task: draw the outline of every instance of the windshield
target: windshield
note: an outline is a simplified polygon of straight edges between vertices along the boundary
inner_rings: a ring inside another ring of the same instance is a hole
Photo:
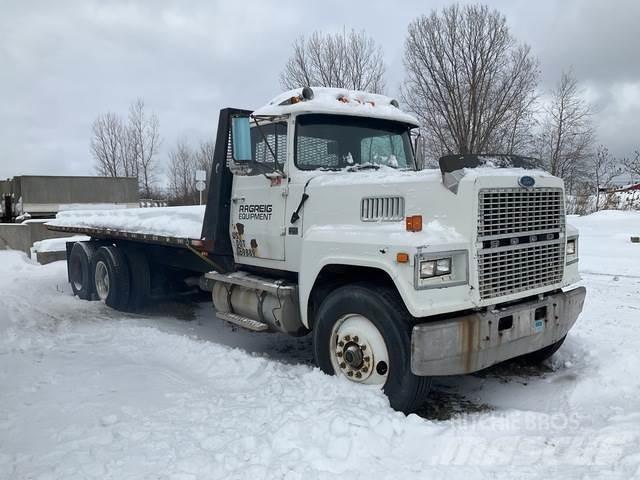
[[[413,155],[410,142],[408,125],[393,121],[366,117],[346,116],[326,114],[308,114],[299,116],[297,120],[295,141],[296,165],[299,169],[307,170],[316,169],[332,169],[372,167],[386,166],[399,169],[414,168]]]

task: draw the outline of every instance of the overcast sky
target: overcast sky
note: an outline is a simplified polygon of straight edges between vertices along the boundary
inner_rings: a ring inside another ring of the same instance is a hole
[[[179,137],[193,143],[215,136],[218,109],[229,106],[255,109],[281,91],[278,76],[290,53],[293,38],[317,30],[364,29],[380,43],[384,51],[387,69],[387,94],[396,95],[403,76],[402,55],[407,26],[412,19],[451,2],[433,1],[277,1],[164,1],[128,2],[88,0],[24,1],[0,0],[0,178],[24,174],[94,174],[89,148],[92,121],[102,112],[112,111],[125,114],[130,103],[139,96],[159,116],[162,139],[161,160]],[[486,2],[504,13],[515,37],[531,46],[541,65],[541,93],[551,89],[563,70],[571,66],[597,109],[598,141],[608,146],[615,155],[627,155],[640,146],[640,1],[496,1]]]

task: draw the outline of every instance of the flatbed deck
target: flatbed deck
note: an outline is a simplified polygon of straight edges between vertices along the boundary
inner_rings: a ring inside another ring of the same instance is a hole
[[[63,226],[46,224],[49,230],[79,234],[83,234],[94,238],[103,239],[112,239],[127,240],[155,244],[169,246],[193,247],[194,248],[202,246],[202,241],[198,239],[151,234],[135,232],[123,231],[114,229],[94,227],[70,226]]]

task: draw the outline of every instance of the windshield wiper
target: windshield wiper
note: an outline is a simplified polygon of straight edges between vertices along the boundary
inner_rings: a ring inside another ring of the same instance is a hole
[[[350,172],[365,170],[372,169],[378,170],[381,167],[378,165],[372,164],[366,163],[368,164],[359,164],[348,167],[347,168],[346,170]]]

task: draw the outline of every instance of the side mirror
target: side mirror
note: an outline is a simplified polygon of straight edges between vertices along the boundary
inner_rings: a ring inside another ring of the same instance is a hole
[[[421,170],[425,168],[424,161],[423,143],[422,141],[421,134],[418,130],[418,134],[413,134],[413,145],[414,162],[415,160],[417,170]]]
[[[232,117],[231,134],[232,142],[232,157],[235,162],[248,162],[252,160],[250,129],[249,117],[243,116],[238,116],[236,117]]]

